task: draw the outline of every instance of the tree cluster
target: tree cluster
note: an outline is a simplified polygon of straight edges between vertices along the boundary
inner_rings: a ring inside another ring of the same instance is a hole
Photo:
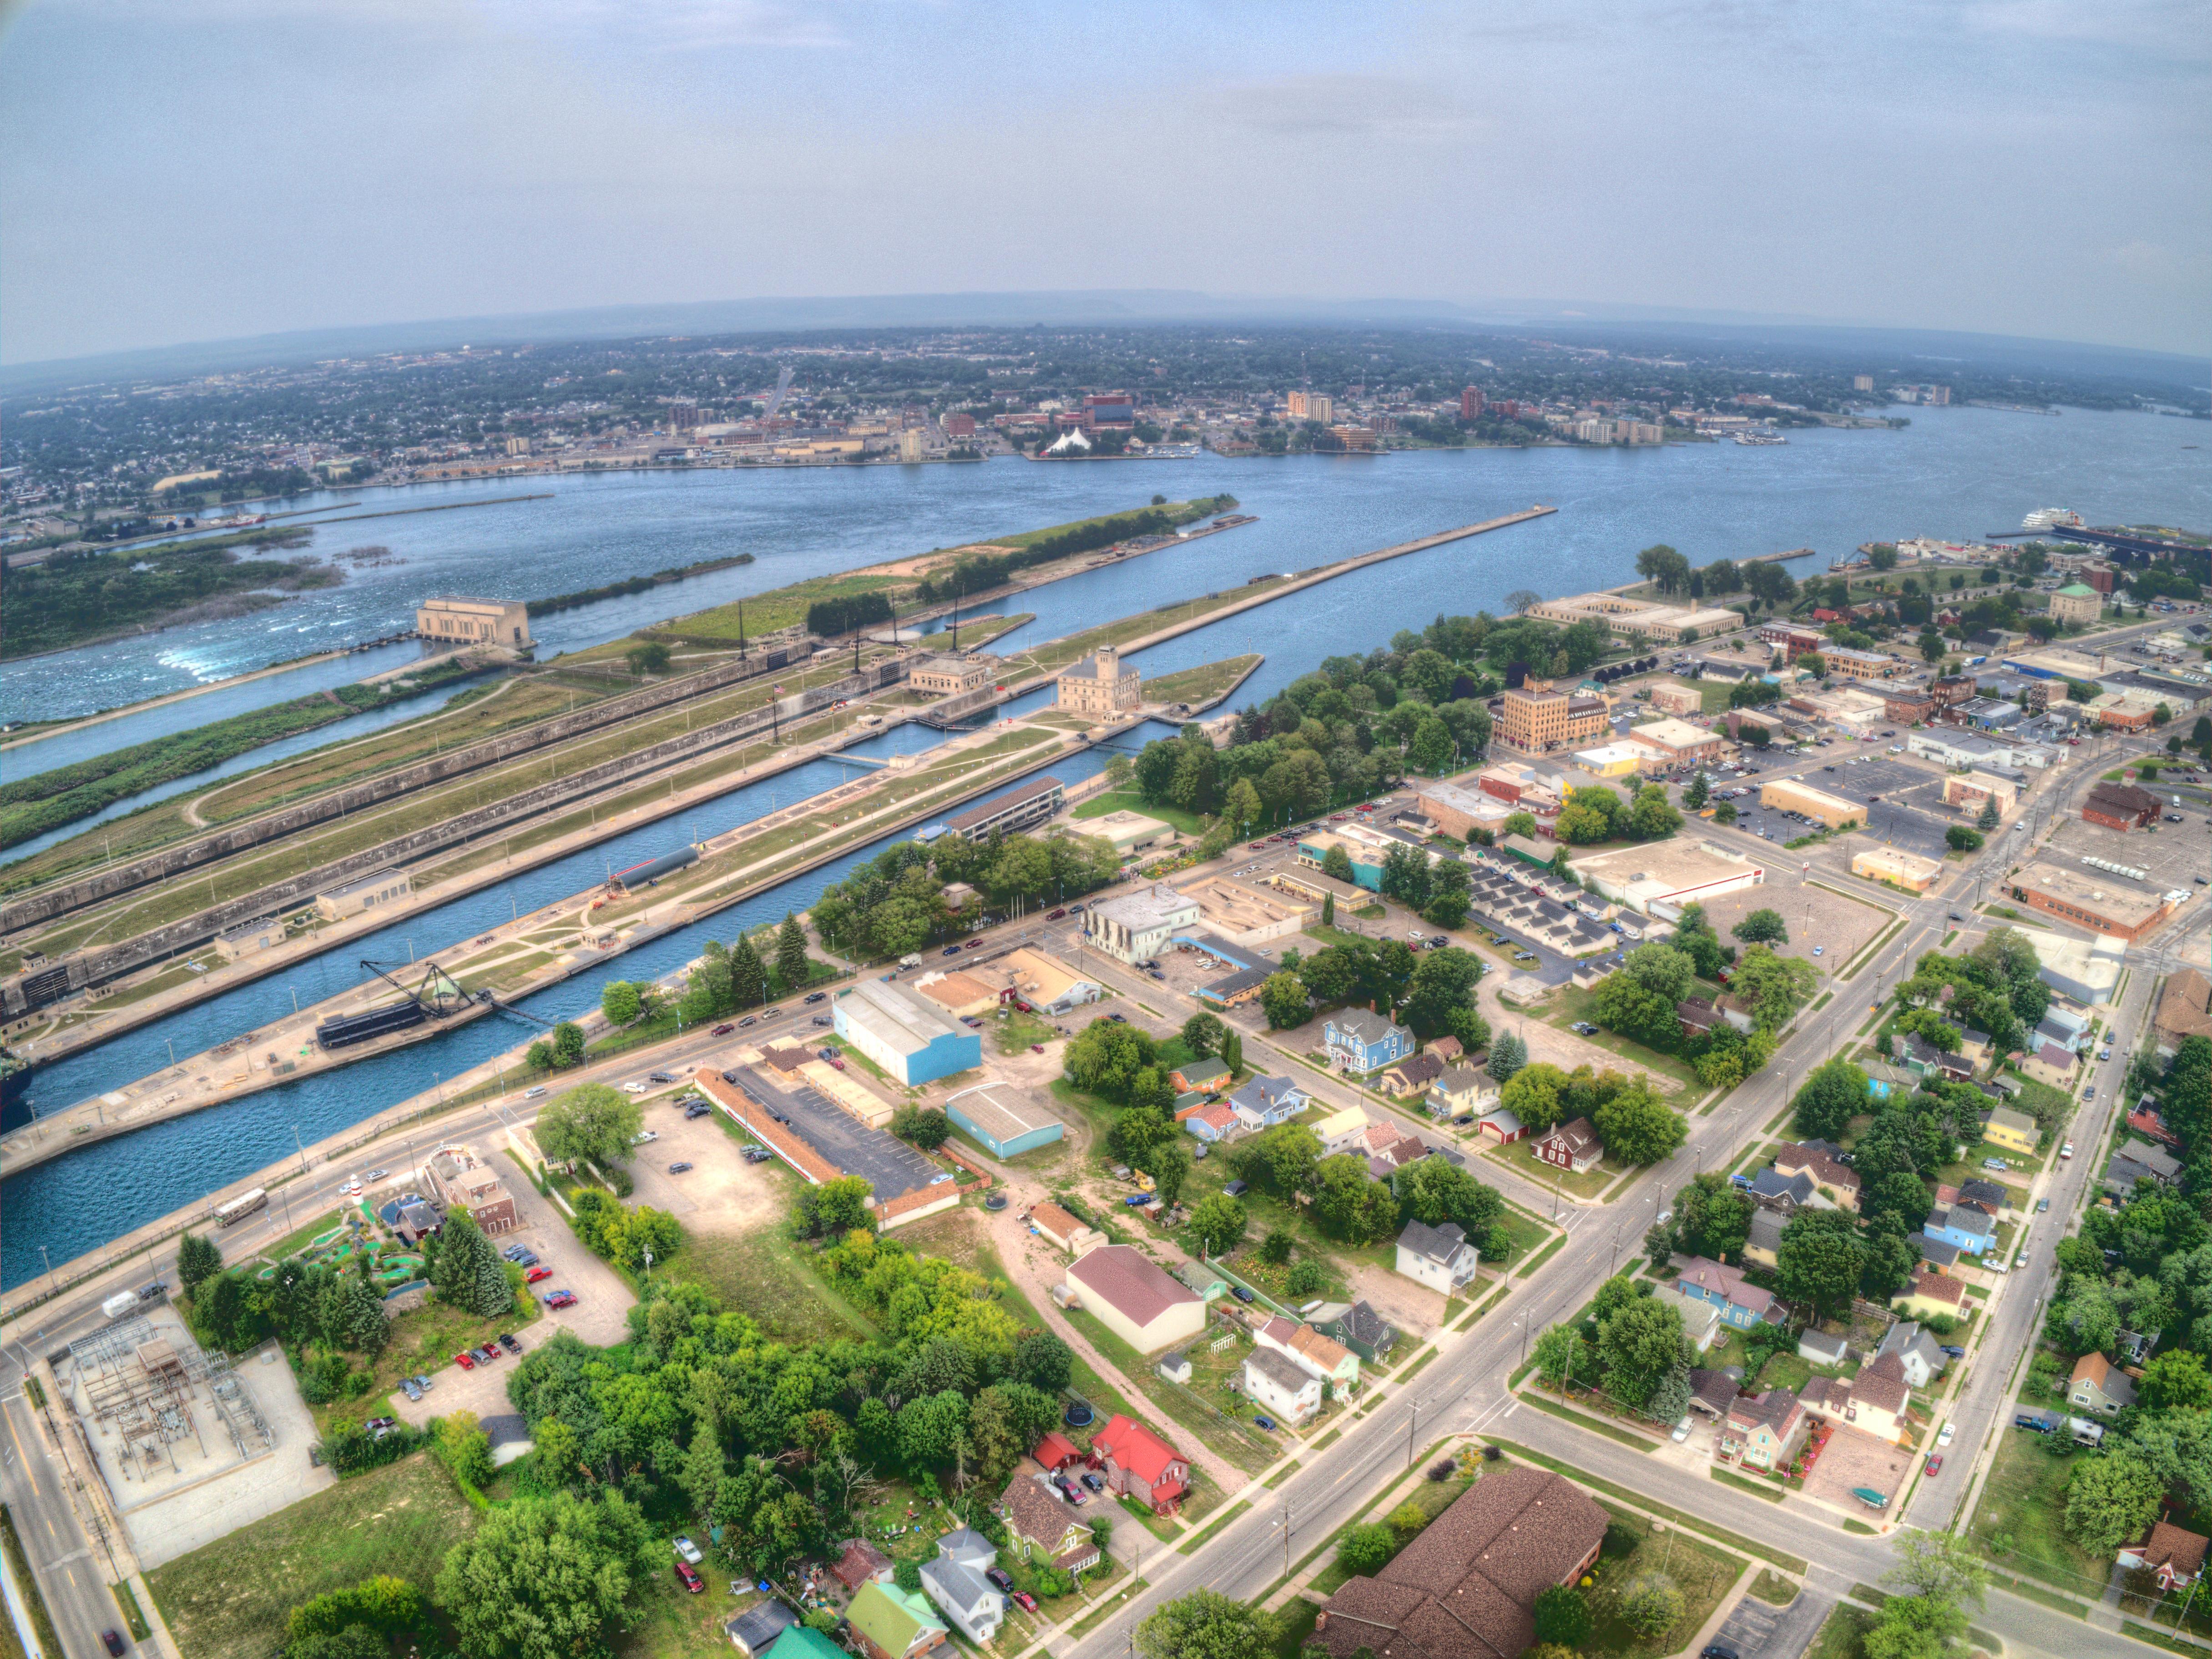
[[[1070,899],[1091,892],[1116,878],[1121,862],[1109,842],[1096,838],[1060,835],[1042,837],[996,835],[979,844],[949,834],[927,845],[911,840],[896,842],[824,889],[811,909],[814,927],[827,946],[861,958],[895,958],[964,933],[975,918],[946,905],[941,889],[955,882],[974,886],[995,905],[1009,906],[1018,900]]]

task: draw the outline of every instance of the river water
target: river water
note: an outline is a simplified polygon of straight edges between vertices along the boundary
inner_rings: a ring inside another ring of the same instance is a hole
[[[995,648],[1050,638],[1273,570],[1294,569],[1544,501],[1557,515],[1358,572],[1166,643],[1138,659],[1148,676],[1251,650],[1268,658],[1237,699],[1261,701],[1328,654],[1370,648],[1440,612],[1493,608],[1516,587],[1557,595],[1630,580],[1637,549],[1663,539],[1699,562],[1809,544],[1823,556],[1791,567],[1802,577],[1864,540],[1920,534],[1973,537],[2015,525],[2031,507],[2071,506],[2091,520],[2212,524],[2212,472],[2185,445],[2202,428],[2148,416],[1918,410],[1906,431],[1807,432],[1785,447],[1442,452],[1384,457],[974,466],[638,475],[555,481],[556,501],[380,520],[359,527],[410,559],[263,616],[15,666],[3,684],[12,698],[29,683],[88,708],[174,688],[178,676],[227,674],[313,647],[273,623],[356,639],[403,626],[419,593],[501,586],[483,574],[527,562],[533,590],[560,591],[744,550],[755,565],[544,619],[542,656],[802,576],[1136,504],[1157,491],[1175,498],[1229,490],[1261,522],[1047,586],[1017,602],[1038,617]],[[515,1043],[525,1033],[494,1016],[417,1046],[84,1150],[8,1181],[0,1191],[0,1286],[35,1275],[40,1243],[62,1261],[279,1158],[292,1140],[330,1134]],[[405,959],[578,890],[605,867],[679,845],[687,826],[672,819],[547,866],[56,1064],[33,1079],[32,1105],[49,1111],[146,1075],[174,1052],[193,1054],[355,983],[360,957]],[[595,1006],[602,980],[661,975],[697,954],[702,942],[804,907],[870,848],[531,1000],[532,1011],[551,1018]],[[281,675],[94,728],[97,751],[210,718],[217,702],[299,696],[319,669]],[[851,769],[825,760],[714,801],[692,817],[708,836],[842,780]],[[854,752],[909,752],[942,739],[908,726]],[[1071,783],[1103,763],[1095,753],[1052,769]]]

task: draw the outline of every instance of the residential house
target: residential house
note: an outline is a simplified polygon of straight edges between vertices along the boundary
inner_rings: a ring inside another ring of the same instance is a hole
[[[1189,1481],[1189,1466],[1181,1455],[1157,1435],[1124,1415],[1116,1414],[1092,1439],[1088,1462],[1104,1474],[1109,1490],[1150,1504],[1157,1514],[1165,1516],[1177,1512]]]
[[[1045,1562],[1073,1574],[1097,1565],[1102,1558],[1093,1531],[1040,1474],[1017,1472],[1000,1498],[999,1510],[1006,1525],[1011,1547],[1032,1561]]]
[[[1748,1013],[1731,1005],[1725,998],[1717,1002],[1700,998],[1690,998],[1678,1005],[1675,1011],[1677,1020],[1685,1030],[1699,1035],[1706,1035],[1725,1024],[1747,1036],[1753,1030],[1755,1022]]]
[[[1674,1285],[1683,1295],[1711,1304],[1720,1310],[1722,1320],[1734,1328],[1749,1330],[1763,1323],[1779,1323],[1783,1317],[1779,1304],[1772,1293],[1750,1283],[1741,1270],[1703,1257],[1693,1257],[1682,1264]]]
[[[1468,1113],[1480,1115],[1497,1106],[1501,1092],[1499,1085],[1483,1071],[1465,1063],[1448,1063],[1430,1087],[1425,1106],[1431,1115],[1444,1119]]]
[[[2171,1185],[2179,1180],[2184,1169],[2181,1160],[2171,1152],[2136,1137],[2132,1136],[2119,1147],[2118,1155],[2146,1167],[2154,1177],[2163,1184]]]
[[[820,1632],[799,1624],[786,1631],[775,1644],[776,1659],[850,1659],[846,1651]],[[726,1634],[736,1621],[732,1620],[725,1624]]]
[[[946,1643],[950,1630],[935,1615],[924,1593],[902,1590],[896,1584],[871,1582],[862,1586],[845,1610],[849,1629],[866,1659],[913,1659]]]
[[[1174,1069],[1169,1075],[1179,1093],[1215,1091],[1226,1087],[1233,1075],[1231,1068],[1218,1058],[1193,1060]]]
[[[921,1587],[939,1609],[971,1641],[985,1644],[994,1640],[1004,1619],[1006,1596],[984,1575],[996,1562],[996,1548],[981,1534],[963,1526],[939,1538],[936,1555],[919,1565]]]
[[[1448,1222],[1434,1227],[1416,1220],[1407,1222],[1396,1243],[1395,1271],[1448,1297],[1455,1295],[1475,1276],[1479,1265],[1479,1250],[1467,1243],[1464,1231],[1458,1224]]]
[[[1715,1454],[1726,1464],[1770,1471],[1786,1468],[1802,1445],[1809,1427],[1809,1416],[1800,1401],[1786,1389],[1771,1388],[1756,1395],[1739,1395],[1727,1407],[1716,1436]]]
[[[1306,1109],[1310,1098],[1290,1077],[1279,1075],[1255,1075],[1226,1100],[1241,1130],[1250,1133],[1292,1120]]]
[[[1437,1152],[1414,1134],[1403,1131],[1394,1122],[1385,1121],[1370,1125],[1363,1142],[1356,1142],[1347,1150],[1358,1155],[1364,1148],[1370,1177],[1388,1183],[1397,1171]]]
[[[1899,1359],[1907,1383],[1913,1389],[1924,1391],[1948,1369],[1948,1359],[1933,1334],[1917,1321],[1903,1321],[1891,1327],[1876,1349],[1877,1356],[1893,1354]]]
[[[1800,1400],[1809,1412],[1895,1443],[1905,1431],[1911,1393],[1900,1361],[1893,1355],[1870,1359],[1851,1380],[1814,1376],[1806,1385]]]
[[[1200,1141],[1212,1143],[1227,1140],[1243,1130],[1244,1125],[1232,1103],[1224,1100],[1202,1104],[1181,1118],[1182,1127]]]
[[[1029,1223],[1041,1237],[1057,1248],[1075,1255],[1109,1241],[1106,1235],[1085,1223],[1059,1205],[1045,1200],[1033,1206],[1028,1215]]]
[[[1358,1387],[1359,1373],[1359,1357],[1310,1323],[1299,1323],[1279,1316],[1262,1322],[1253,1331],[1256,1344],[1279,1352],[1312,1376],[1328,1382],[1340,1395]]]
[[[760,1659],[799,1622],[797,1615],[781,1601],[771,1597],[737,1613],[724,1623],[725,1632],[745,1659]]]
[[[1597,1167],[1603,1160],[1604,1148],[1588,1117],[1582,1117],[1558,1126],[1533,1143],[1534,1153],[1540,1161],[1578,1175]]]
[[[2117,1153],[2109,1163],[2101,1182],[2102,1190],[2123,1204],[2134,1196],[2139,1182],[2148,1180],[2154,1184],[2161,1184],[2156,1171],[2148,1165]]]
[[[1569,1481],[1547,1471],[1510,1464],[1494,1466],[1374,1576],[1353,1577],[1327,1600],[1307,1642],[1336,1659],[1352,1659],[1362,1650],[1398,1659],[1512,1659],[1535,1642],[1533,1607],[1545,1589],[1574,1583],[1595,1561],[1610,1520],[1607,1511]]]
[[[1256,1347],[1244,1359],[1241,1375],[1243,1390],[1255,1405],[1289,1425],[1302,1424],[1320,1410],[1322,1382],[1273,1348]]]
[[[1139,1353],[1150,1353],[1194,1339],[1205,1329],[1205,1303],[1200,1297],[1174,1279],[1133,1246],[1111,1244],[1097,1247],[1070,1263],[1065,1275],[1065,1292]]]
[[[1323,1042],[1333,1064],[1341,1071],[1364,1075],[1404,1059],[1413,1052],[1414,1041],[1412,1032],[1387,1016],[1361,1008],[1345,1008],[1330,1014],[1323,1023]]]
[[[1944,1271],[1956,1265],[1962,1253],[1956,1245],[1934,1237],[1924,1231],[1910,1237],[1909,1241],[1918,1251],[1924,1263],[1939,1271]]]
[[[2177,1586],[2195,1584],[2201,1577],[2208,1547],[2212,1540],[2162,1519],[2154,1523],[2145,1539],[2123,1546],[2116,1556],[2117,1565],[2128,1571],[2148,1570],[2156,1575],[2161,1591],[2172,1592]]]
[[[1748,1234],[1742,1252],[1744,1261],[1773,1271],[1778,1269],[1778,1251],[1781,1237],[1788,1218],[1777,1210],[1759,1208],[1753,1211]]]
[[[2152,1097],[2146,1094],[2128,1111],[2127,1126],[2140,1135],[2154,1139],[2168,1146],[2178,1146],[2180,1143],[2179,1135],[2171,1129]]]
[[[1917,1034],[1893,1032],[1891,1038],[1893,1059],[1902,1067],[1919,1078],[1941,1077],[1948,1080],[1967,1082],[1972,1079],[1973,1066],[1958,1054],[1938,1049]]]
[[[1656,1287],[1652,1295],[1675,1306],[1680,1316],[1684,1334],[1696,1351],[1703,1354],[1723,1337],[1721,1307],[1685,1291],[1674,1284],[1663,1284]]]
[[[2069,1380],[2068,1401],[2075,1409],[2109,1417],[2136,1401],[2134,1382],[2101,1352],[2090,1352],[2077,1359]]]
[[[2178,969],[2165,983],[2153,1019],[2153,1033],[2158,1052],[2162,1057],[2172,1055],[2188,1036],[2212,1036],[2212,980],[2193,967]]]
[[[1802,1170],[1789,1176],[1772,1167],[1758,1171],[1743,1189],[1761,1209],[1770,1209],[1788,1217],[1806,1207],[1834,1207],[1818,1204],[1818,1185],[1810,1173]]]
[[[1349,1106],[1330,1114],[1313,1126],[1321,1143],[1323,1158],[1352,1150],[1355,1142],[1364,1142],[1370,1121],[1364,1109],[1357,1106]],[[1358,1150],[1364,1155],[1365,1149],[1363,1144]]]
[[[830,1571],[848,1591],[857,1591],[864,1583],[891,1583],[896,1565],[889,1557],[866,1540],[856,1538],[843,1541],[838,1559],[830,1565]]]
[[[1996,1183],[1976,1177],[1967,1179],[1960,1184],[1955,1199],[1949,1201],[1972,1203],[1994,1217],[1997,1216],[2008,1206],[2006,1188]],[[1939,1186],[1938,1202],[1944,1201]]]
[[[1942,1316],[1959,1319],[1967,1313],[1969,1298],[1965,1283],[1924,1261],[1916,1265],[1911,1283],[1892,1298],[1892,1308],[1917,1320]]]
[[[1995,1223],[1986,1212],[1972,1206],[1961,1204],[1931,1212],[1923,1227],[1928,1236],[1952,1246],[1964,1253],[1978,1258],[1992,1245]]]
[[[2078,1055],[2057,1043],[2045,1042],[2023,1056],[2021,1064],[2021,1073],[2031,1079],[2070,1093],[2077,1082]]]
[[[1739,1391],[1736,1382],[1727,1371],[1692,1367],[1688,1375],[1692,1408],[1711,1421],[1718,1422],[1735,1400]]]
[[[1773,1168],[1787,1176],[1802,1172],[1813,1176],[1820,1202],[1818,1206],[1839,1208],[1856,1213],[1862,1182],[1855,1170],[1835,1156],[1834,1149],[1818,1144],[1799,1144],[1783,1147],[1773,1158]]]
[[[1447,1067],[1444,1060],[1428,1050],[1411,1055],[1385,1067],[1374,1084],[1380,1092],[1395,1098],[1410,1098],[1425,1094]]]
[[[2033,1156],[2036,1151],[2040,1132],[2033,1118],[2008,1108],[2000,1107],[1992,1110],[1984,1128],[1984,1140],[2002,1149],[2023,1156]]]
[[[1366,1301],[1356,1301],[1340,1313],[1331,1315],[1326,1310],[1316,1310],[1314,1316],[1316,1327],[1368,1364],[1385,1364],[1395,1344],[1395,1328],[1380,1316]]]
[[[1046,1432],[1030,1453],[1030,1458],[1048,1473],[1056,1473],[1084,1460],[1085,1454],[1057,1430]]]

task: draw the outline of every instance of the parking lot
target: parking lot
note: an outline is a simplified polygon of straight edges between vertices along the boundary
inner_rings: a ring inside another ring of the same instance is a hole
[[[1805,855],[1782,854],[1765,860],[1766,880],[1759,885],[1711,898],[1705,906],[1709,921],[1725,940],[1735,925],[1754,910],[1770,908],[1782,915],[1790,933],[1789,942],[1773,947],[1779,955],[1804,957],[1826,975],[1833,975],[1892,921],[1894,913],[1873,902],[1851,899],[1805,878]],[[1826,873],[1815,866],[1814,876]]]
[[[1926,856],[1941,857],[1948,850],[1944,835],[1949,825],[1971,820],[1942,804],[1942,772],[1869,746],[1856,752],[1841,745],[1814,757],[1790,757],[1788,768],[1771,766],[1763,775],[1802,778],[1805,786],[1868,806],[1867,834],[1877,841]],[[1728,787],[1747,787],[1751,792],[1735,801],[1739,829],[1764,836],[1779,848],[1817,828],[1759,805],[1757,778],[1731,782]]]
[[[1743,1659],[1794,1659],[1806,1649],[1834,1604],[1829,1600],[1802,1589],[1787,1607],[1778,1607],[1746,1594],[1711,1638],[1711,1643],[1731,1650]]]
[[[1886,1495],[1894,1501],[1903,1493],[1913,1454],[1846,1424],[1837,1427],[1804,1480],[1804,1494],[1862,1518],[1869,1511],[1853,1494],[1854,1488],[1863,1487]]]

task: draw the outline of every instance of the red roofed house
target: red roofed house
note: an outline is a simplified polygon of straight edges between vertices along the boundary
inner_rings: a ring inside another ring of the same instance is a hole
[[[2124,1546],[2117,1554],[2118,1565],[2130,1571],[2147,1568],[2157,1575],[2162,1590],[2170,1591],[2180,1584],[2193,1583],[2200,1577],[2210,1539],[2161,1520],[2153,1525],[2145,1540]]]
[[[895,1564],[876,1547],[863,1539],[846,1540],[840,1559],[830,1565],[830,1571],[848,1590],[857,1591],[862,1584],[872,1581],[888,1584],[894,1577]]]
[[[1048,1472],[1057,1472],[1072,1463],[1082,1461],[1083,1454],[1073,1443],[1055,1431],[1044,1435],[1030,1455]]]
[[[1104,1474],[1109,1490],[1149,1503],[1156,1513],[1164,1516],[1176,1512],[1188,1484],[1189,1466],[1179,1453],[1148,1429],[1118,1413],[1092,1437],[1089,1462]]]

